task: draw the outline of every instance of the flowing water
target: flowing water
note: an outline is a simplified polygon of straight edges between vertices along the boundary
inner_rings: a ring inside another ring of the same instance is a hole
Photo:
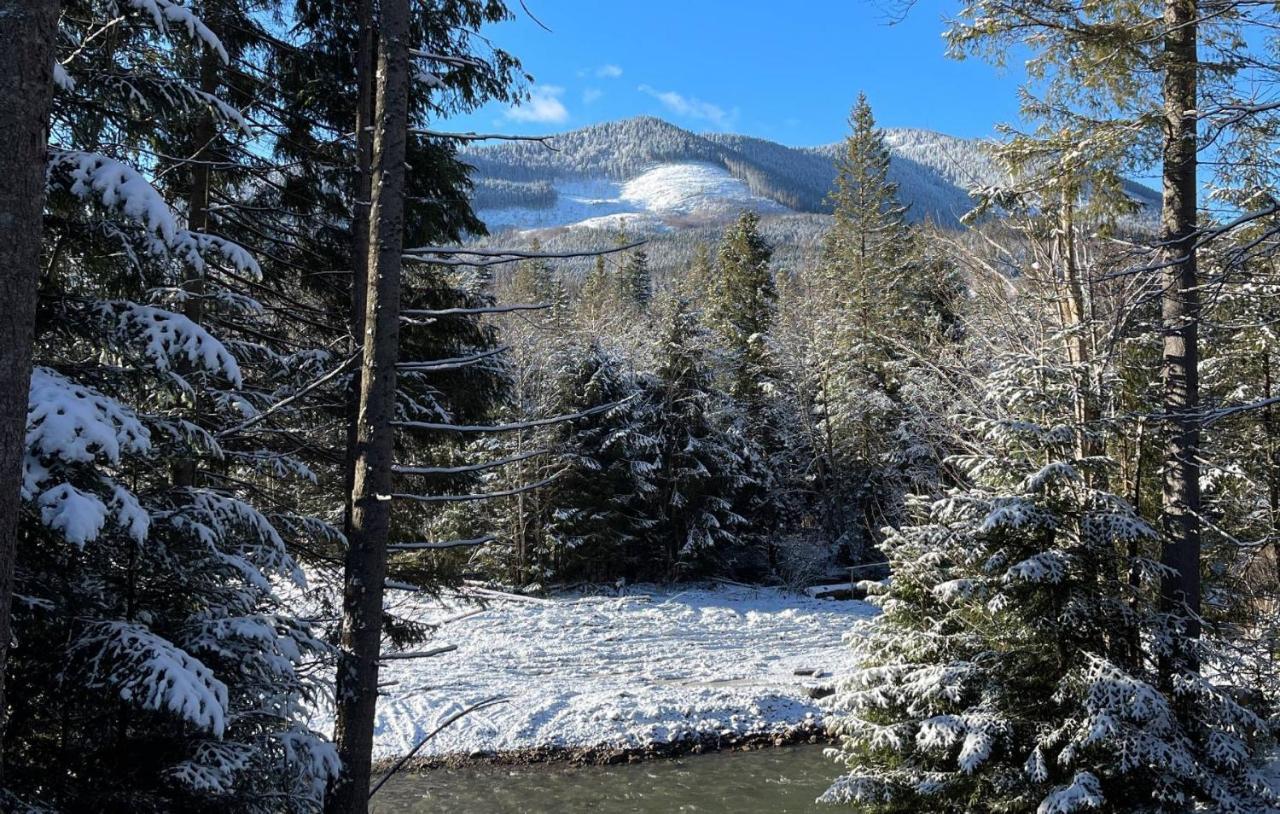
[[[616,766],[567,767],[550,764],[518,767],[477,767],[453,770],[446,769],[392,778],[372,800],[372,814],[643,814],[666,814],[670,812],[695,812],[745,814],[830,814],[832,809],[814,802],[837,774],[837,767],[822,754],[825,747],[804,745],[745,752],[724,752]]]

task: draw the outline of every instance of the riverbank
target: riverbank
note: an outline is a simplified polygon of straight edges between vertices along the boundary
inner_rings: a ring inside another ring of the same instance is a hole
[[[619,596],[577,593],[542,599],[491,594],[429,599],[407,594],[397,601],[395,613],[440,628],[424,650],[450,646],[457,649],[428,658],[390,658],[384,667],[375,738],[375,759],[384,766],[409,753],[450,717],[482,700],[502,696],[505,702],[465,715],[422,744],[412,763],[414,769],[490,763],[519,764],[555,761],[608,764],[726,749],[744,749],[822,740],[825,708],[818,696],[852,666],[852,653],[843,639],[857,620],[870,617],[875,609],[861,602],[821,600],[768,588],[705,585],[681,589],[634,585]]]

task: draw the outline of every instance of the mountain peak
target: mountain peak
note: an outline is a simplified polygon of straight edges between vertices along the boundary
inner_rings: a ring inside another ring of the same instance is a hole
[[[827,197],[835,178],[839,143],[810,149],[791,147],[752,136],[718,133],[694,133],[653,115],[595,124],[554,136],[551,150],[541,143],[515,142],[465,149],[463,156],[474,168],[477,212],[493,229],[506,226],[543,227],[608,223],[599,219],[634,216],[655,227],[731,217],[744,208],[763,213],[828,213]],[[970,189],[1007,183],[1007,177],[990,153],[988,141],[955,137],[925,129],[886,129],[885,140],[891,154],[890,174],[911,217],[953,227],[971,207]]]

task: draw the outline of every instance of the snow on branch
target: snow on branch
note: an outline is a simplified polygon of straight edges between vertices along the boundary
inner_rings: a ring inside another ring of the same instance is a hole
[[[213,252],[220,256],[238,272],[251,278],[255,281],[261,280],[262,274],[258,261],[248,250],[234,242],[218,236],[183,229],[177,232],[170,246],[174,254],[184,260],[194,269],[203,273],[206,268],[206,253]]]
[[[540,143],[549,150],[558,151],[550,142],[555,136],[548,135],[536,136],[490,133],[437,131],[428,129],[414,129],[409,131],[416,135],[453,140],[466,141],[481,141],[492,140],[530,142]]]
[[[56,150],[50,153],[49,167],[51,173],[65,171],[71,180],[70,193],[85,201],[94,201],[109,209],[117,210],[158,238],[161,244],[152,247],[158,255],[166,250],[199,271],[204,271],[210,251],[219,256],[238,272],[257,278],[261,278],[261,270],[255,258],[243,247],[228,239],[179,228],[177,217],[163,197],[141,172],[128,164],[98,153]]]
[[[397,370],[424,372],[429,371],[453,370],[465,367],[490,358],[497,356],[510,350],[510,346],[504,346],[493,349],[464,356],[429,361],[396,363]]]
[[[75,90],[76,86],[76,82],[66,69],[63,64],[55,60],[53,64],[53,82],[56,87],[67,92],[71,92]]]
[[[60,534],[70,543],[82,549],[86,543],[96,539],[104,527],[107,515],[107,506],[97,496],[79,489],[68,483],[63,483],[42,493],[37,501],[40,509],[41,523]]]
[[[191,502],[169,514],[169,520],[176,528],[194,534],[205,545],[218,552],[222,562],[240,572],[243,577],[265,592],[270,593],[274,590],[265,574],[279,574],[299,586],[305,585],[305,575],[287,551],[282,537],[268,518],[250,504],[231,496],[205,489],[189,489],[187,493]]]
[[[604,256],[628,251],[644,245],[647,241],[638,241],[628,244],[606,249],[551,253],[522,250],[488,249],[470,249],[459,247],[425,246],[405,250],[403,260],[435,264],[470,266],[483,268],[531,259],[567,259]]]
[[[486,69],[490,68],[489,63],[482,59],[475,57],[441,54],[417,49],[411,49],[410,53],[413,57],[432,61],[456,67],[474,67]]]
[[[51,151],[50,169],[68,169],[72,182],[70,192],[84,200],[95,199],[107,208],[118,209],[150,231],[156,233],[168,244],[172,244],[176,237],[178,229],[174,214],[159,192],[134,168],[124,163],[100,154],[78,151]]]
[[[594,407],[580,412],[527,421],[496,425],[456,425],[444,423],[405,421],[392,422],[393,426],[414,429],[471,433],[501,433],[553,425],[588,417],[614,409],[630,400],[633,396],[627,399]]]
[[[186,316],[154,307],[126,301],[103,302],[97,306],[101,316],[109,322],[113,322],[117,335],[124,340],[140,343],[143,354],[152,361],[158,370],[169,371],[175,362],[182,361],[216,375],[223,375],[234,387],[241,387],[243,380],[237,361],[224,345],[201,326]]]
[[[406,309],[401,312],[401,317],[405,319],[414,318],[452,316],[498,314],[526,311],[545,310],[550,308],[551,304],[511,304],[513,305],[463,308],[433,309],[429,310],[419,309]]]
[[[392,544],[387,547],[389,551],[395,552],[433,550],[444,550],[457,548],[478,547],[496,541],[496,537],[492,535],[488,535],[478,538],[431,542],[419,542]]]
[[[230,62],[229,56],[220,40],[191,9],[173,0],[123,0],[126,5],[149,16],[157,29],[164,33],[169,33],[171,25],[175,25],[186,29],[188,36],[201,43],[205,47],[217,53],[224,64]],[[109,5],[119,11],[119,2],[114,0]]]
[[[393,466],[392,471],[397,474],[412,475],[454,475],[472,473],[490,470],[550,453],[550,449],[540,449],[494,461],[451,467],[417,466]]]
[[[219,738],[223,733],[227,717],[228,690],[209,668],[177,646],[142,626],[121,621],[104,621],[92,624],[78,637],[68,653],[72,660],[85,659],[88,675],[87,685],[113,688],[124,701],[144,709],[172,713],[184,721]]]
[[[69,463],[91,463],[99,456],[116,465],[123,453],[145,454],[151,447],[150,433],[129,407],[90,388],[75,383],[49,368],[36,366],[32,373],[28,402],[26,448],[31,467],[40,467],[39,459],[53,458]]]
[[[425,651],[414,651],[383,653],[379,655],[379,661],[396,660],[410,660],[434,657],[440,655],[456,651],[459,647],[456,645],[448,645]]]

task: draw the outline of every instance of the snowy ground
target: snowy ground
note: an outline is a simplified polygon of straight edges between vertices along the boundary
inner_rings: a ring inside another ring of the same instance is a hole
[[[807,698],[806,686],[827,683],[851,666],[851,653],[841,640],[857,619],[871,616],[873,609],[862,602],[818,600],[772,590],[726,587],[673,590],[632,586],[625,596],[566,596],[551,600],[492,599],[484,612],[468,601],[425,602],[397,608],[431,622],[446,621],[428,647],[457,645],[457,651],[428,659],[389,661],[381,674],[385,696],[380,698],[375,741],[375,759],[402,756],[446,718],[466,706],[495,695],[507,696],[509,702],[468,715],[431,740],[418,754],[424,757],[545,747],[637,747],[699,736],[755,734],[782,731],[823,715],[820,704]],[[795,676],[800,669],[821,671],[818,679]]]

